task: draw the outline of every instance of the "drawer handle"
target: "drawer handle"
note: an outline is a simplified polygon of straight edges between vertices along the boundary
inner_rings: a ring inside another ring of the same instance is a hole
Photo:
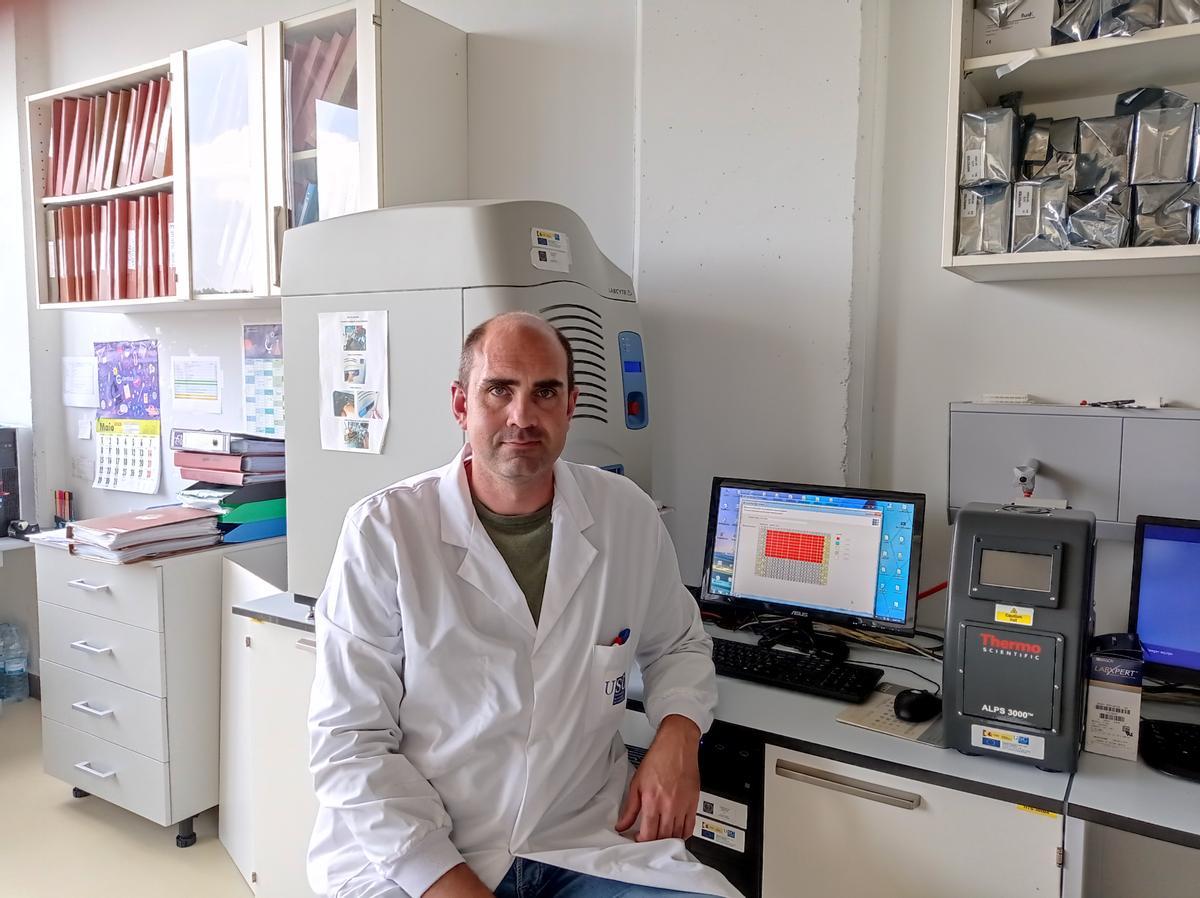
[[[69,587],[80,590],[93,593],[100,592],[110,592],[108,584],[91,584],[81,578],[80,579],[70,580],[66,583]]]
[[[115,771],[101,772],[92,767],[90,762],[81,762],[74,765],[76,769],[101,779],[106,779],[115,776]]]
[[[72,648],[95,655],[108,654],[112,653],[112,647],[96,647],[88,644],[86,640],[81,640],[70,644]]]
[[[922,797],[918,794],[900,791],[814,768],[799,765],[782,760],[776,760],[775,773],[782,777],[907,810],[914,810],[922,804]]]
[[[77,710],[94,716],[100,718],[105,718],[113,716],[114,712],[112,709],[99,709],[92,707],[86,700],[72,703],[72,707]]]
[[[310,638],[299,638],[295,644],[295,648],[315,654],[317,649],[315,640]]]

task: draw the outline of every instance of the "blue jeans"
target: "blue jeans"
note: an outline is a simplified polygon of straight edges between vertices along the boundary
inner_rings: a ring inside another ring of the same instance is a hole
[[[570,871],[539,862],[517,857],[495,892],[496,898],[707,898],[695,893],[662,889],[632,884]]]

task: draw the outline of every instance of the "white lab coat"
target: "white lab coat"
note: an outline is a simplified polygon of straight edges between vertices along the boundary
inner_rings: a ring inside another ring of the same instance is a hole
[[[344,898],[417,898],[441,875],[463,860],[494,891],[517,856],[624,882],[738,898],[740,894],[719,874],[695,861],[678,838],[639,843],[613,831],[631,771],[618,729],[625,711],[624,679],[634,659],[643,670],[645,712],[655,728],[667,714],[682,714],[708,730],[717,696],[710,640],[701,627],[698,609],[680,582],[675,552],[652,501],[625,477],[561,461],[555,463],[551,553],[540,622],[535,628],[526,600],[474,512],[464,466],[465,449],[450,465],[392,485],[351,508],[316,614],[318,657],[310,710],[311,766],[320,807],[309,853],[309,881],[319,894]],[[628,627],[629,643],[614,647],[613,638]]]

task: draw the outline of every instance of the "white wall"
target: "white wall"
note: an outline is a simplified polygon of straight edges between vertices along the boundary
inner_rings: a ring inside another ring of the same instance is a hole
[[[976,284],[940,269],[941,187],[950,57],[950,4],[942,0],[904,0],[892,4],[885,146],[882,247],[880,270],[874,480],[881,486],[929,493],[923,580],[929,585],[946,578],[950,531],[946,523],[948,402],[976,398],[985,392],[1027,392],[1055,402],[1160,395],[1190,406],[1200,402],[1200,366],[1196,362],[1196,336],[1200,331],[1200,288],[1195,277],[1053,281],[1019,284]],[[1131,562],[1129,543],[1102,544],[1097,583],[1098,630],[1123,629]],[[921,617],[932,625],[944,619],[944,605],[931,600]]]
[[[649,405],[655,431],[655,493],[678,510],[668,520],[686,583],[699,583],[711,477],[719,475],[842,484],[846,460],[847,386],[851,373],[851,291],[862,14],[858,3],[824,3],[817,17],[812,4],[775,0],[749,2],[640,0],[639,177],[637,288],[645,323],[650,384]]]
[[[0,382],[7,387],[0,391],[0,423],[27,426],[33,422],[30,398],[29,349],[27,339],[27,304],[23,285],[25,277],[24,231],[26,222],[21,157],[22,136],[19,118],[13,114],[0,117],[0,260],[0,322]],[[15,16],[12,9],[0,7],[0,108],[15,108],[21,95],[17,67]]]
[[[635,0],[587,0],[554,4],[513,0],[413,0],[411,4],[468,32],[470,193],[474,198],[531,198],[563,203],[578,213],[588,225],[601,250],[624,271],[631,271],[633,258],[634,194],[634,144]]]
[[[411,4],[470,33],[468,46],[471,197],[540,197],[570,205],[584,217],[603,251],[626,270],[632,266],[633,190],[634,0],[562,4],[553,7],[516,0],[416,0]],[[37,7],[22,5],[21,13],[31,19],[42,17],[53,40],[27,43],[25,51],[42,64],[41,81],[24,86],[21,95],[94,77],[329,5],[318,0],[210,0],[204,3],[145,4],[136,0],[48,0]],[[62,337],[31,341],[42,355],[33,362],[33,378],[46,384],[57,408],[58,360],[63,353],[87,354],[94,339],[158,338],[163,365],[171,353],[220,354],[225,360],[226,409],[222,418],[173,418],[164,407],[164,426],[237,426],[241,312],[131,315],[40,313],[33,318],[63,326]],[[86,412],[56,409],[54,422],[36,429],[40,449],[51,455],[40,494],[64,485],[76,491],[79,516],[89,516],[167,501],[179,484],[164,452],[166,478],[157,498],[90,489],[92,444],[76,440],[75,421]],[[0,119],[12,118],[0,74]],[[0,130],[0,163],[5,138]]]

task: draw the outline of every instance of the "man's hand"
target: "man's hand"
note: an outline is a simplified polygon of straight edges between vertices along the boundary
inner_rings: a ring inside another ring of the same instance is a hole
[[[680,715],[668,715],[662,722],[650,747],[631,781],[622,812],[615,828],[620,832],[628,831],[641,814],[641,825],[636,838],[638,842],[667,838],[687,838],[692,835],[699,793],[698,749],[701,732],[693,721]]]
[[[423,894],[422,898],[494,898],[493,894],[464,862],[452,868],[435,881]]]

